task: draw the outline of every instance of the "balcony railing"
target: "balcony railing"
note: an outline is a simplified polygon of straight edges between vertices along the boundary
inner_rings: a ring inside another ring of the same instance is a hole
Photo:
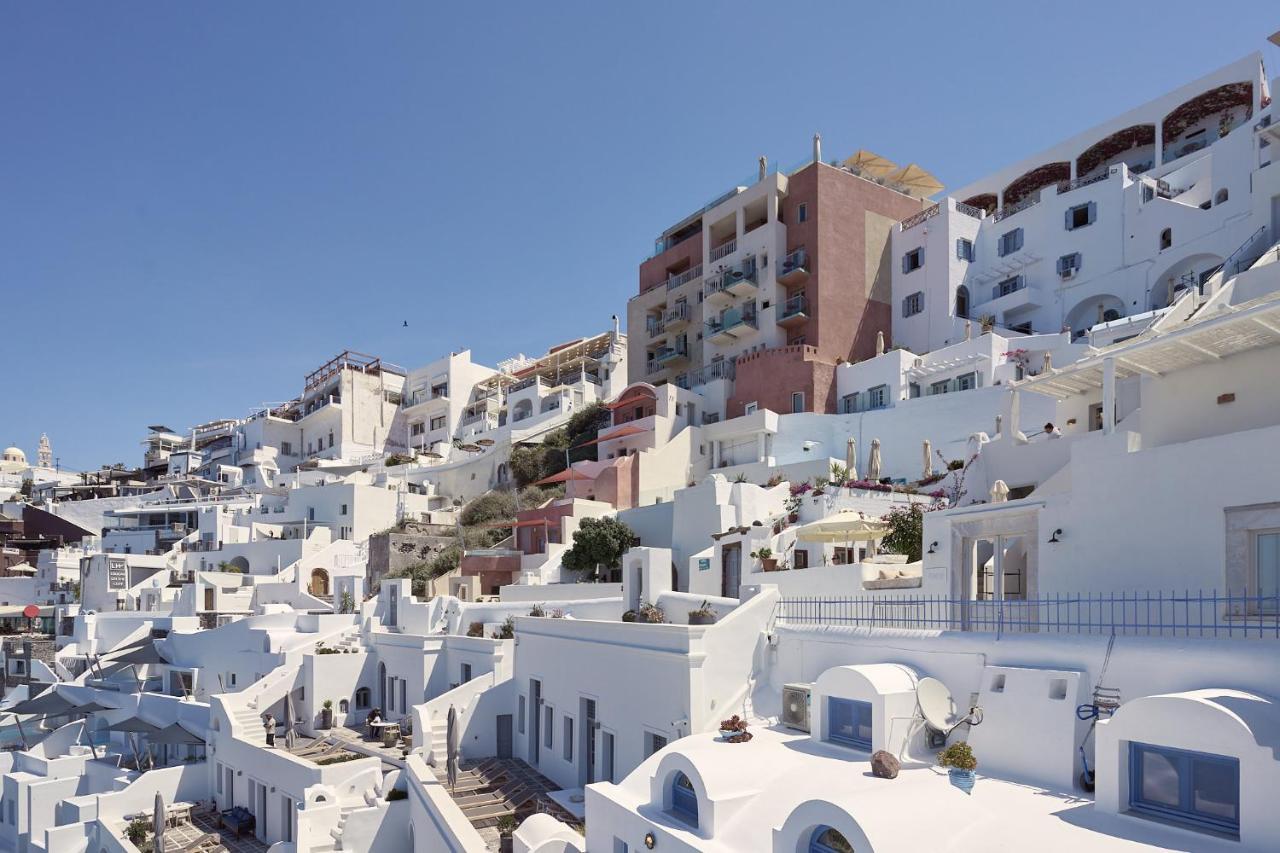
[[[1059,195],[1067,193],[1079,188],[1091,185],[1105,180],[1111,176],[1111,170],[1108,168],[1097,174],[1084,177],[1079,177],[1069,181],[1060,182],[1057,186],[1057,190]]]
[[[515,393],[540,383],[542,379],[539,375],[535,375],[512,384],[508,389],[508,393]]]
[[[901,231],[906,231],[916,226],[939,214],[941,210],[941,204],[935,204],[902,221],[901,226]]]
[[[758,286],[758,272],[756,259],[751,257],[738,264],[733,265],[719,272],[704,283],[704,298],[722,295],[736,295],[750,291]]]
[[[662,316],[660,324],[663,328],[679,325],[687,322],[690,318],[690,311],[687,303],[680,303],[674,307],[666,310]]]
[[[686,271],[672,276],[667,279],[664,286],[669,290],[677,288],[701,276],[703,268],[701,263]]]
[[[727,241],[711,249],[709,259],[713,262],[723,258],[733,253],[737,249],[736,238]]]
[[[807,297],[803,294],[798,294],[787,299],[781,307],[779,315],[779,322],[806,317],[808,308],[807,305]]]
[[[731,380],[735,379],[735,369],[736,361],[732,359],[726,359],[711,362],[689,374],[688,387],[694,387],[722,379]]]
[[[750,310],[730,309],[724,312],[719,318],[707,322],[707,334],[712,337],[719,336],[734,336],[745,333],[749,329],[757,329],[757,316],[753,306]]]
[[[996,211],[992,217],[993,222],[998,222],[1006,218],[1022,211],[1039,203],[1040,197],[1038,193],[1027,197],[1014,204],[1006,206]]]
[[[985,212],[982,208],[966,204],[962,202],[956,202],[955,207],[958,212],[976,219],[981,219],[985,217]]]
[[[777,275],[777,280],[781,283],[792,283],[802,281],[807,278],[809,262],[806,249],[798,249],[784,256]]]

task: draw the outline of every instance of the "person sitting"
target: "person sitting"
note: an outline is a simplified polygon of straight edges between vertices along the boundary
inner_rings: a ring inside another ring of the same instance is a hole
[[[382,723],[382,717],[380,709],[374,708],[369,714],[367,718],[367,724],[370,736],[376,736],[378,724]]]

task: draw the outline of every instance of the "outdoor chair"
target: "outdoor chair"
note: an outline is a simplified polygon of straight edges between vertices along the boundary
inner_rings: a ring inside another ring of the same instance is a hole
[[[222,811],[219,816],[219,826],[229,828],[235,833],[235,837],[239,839],[242,833],[247,830],[251,833],[255,830],[256,817],[243,806],[236,806],[231,809]]]

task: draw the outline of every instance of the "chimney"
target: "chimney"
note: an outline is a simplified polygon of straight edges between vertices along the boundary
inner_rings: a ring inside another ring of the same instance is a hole
[[[620,337],[620,321],[617,314],[613,314],[612,317],[613,329],[612,331],[613,343],[617,343]]]
[[[821,137],[820,133],[815,133],[813,137],[813,162],[816,163],[822,162]]]

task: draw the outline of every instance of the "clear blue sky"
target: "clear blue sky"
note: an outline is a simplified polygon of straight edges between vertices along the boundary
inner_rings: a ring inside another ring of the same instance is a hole
[[[15,441],[32,454],[43,429],[67,468],[138,460],[147,423],[181,428],[298,394],[303,374],[346,347],[414,367],[464,345],[485,362],[605,328],[636,288],[636,267],[660,230],[754,170],[758,154],[789,164],[806,156],[815,130],[833,158],[862,147],[931,169],[949,186],[960,185],[1259,48],[1279,67],[1280,53],[1263,41],[1280,23],[1274,3],[999,3],[870,4],[862,3],[460,3],[386,2],[50,3],[9,1],[0,6],[0,325],[6,377],[0,393],[0,445]]]

